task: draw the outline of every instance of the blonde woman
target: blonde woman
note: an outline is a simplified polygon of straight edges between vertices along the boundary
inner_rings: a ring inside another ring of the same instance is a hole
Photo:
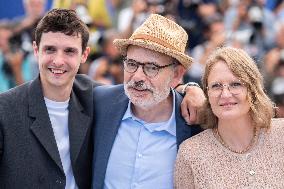
[[[263,91],[263,79],[254,61],[242,50],[228,47],[224,47],[219,49],[210,56],[208,60],[203,78],[203,87],[207,97],[208,101],[204,110],[204,124],[207,129],[201,133],[183,142],[180,147],[177,158],[175,176],[175,188],[179,189],[202,188],[214,188],[218,189],[223,188],[284,188],[284,119],[272,119],[273,115],[273,105],[270,100]]]

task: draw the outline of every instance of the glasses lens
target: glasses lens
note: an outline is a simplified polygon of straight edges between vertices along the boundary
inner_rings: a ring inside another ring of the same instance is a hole
[[[124,68],[127,72],[134,73],[137,69],[139,65],[133,61],[129,60],[125,59],[127,60],[124,60]]]
[[[153,77],[157,75],[159,71],[159,67],[155,66],[157,65],[151,64],[147,63],[149,64],[145,64],[143,67],[145,74],[150,77]]]
[[[243,89],[244,88],[242,83],[238,81],[234,82],[232,82],[229,84],[229,88],[231,93],[236,95],[241,93]]]
[[[228,84],[214,83],[208,86],[209,92],[212,96],[219,96],[222,92],[225,89],[223,88],[227,88],[230,92],[231,94],[236,95],[237,95],[243,92],[244,86],[240,81],[235,81]]]
[[[216,83],[209,85],[209,88],[208,86],[210,94],[214,95],[212,96],[217,96],[222,92],[223,86],[221,83]]]

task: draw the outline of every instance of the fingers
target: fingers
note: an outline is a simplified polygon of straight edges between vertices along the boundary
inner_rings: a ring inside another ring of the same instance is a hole
[[[197,121],[197,109],[192,107],[190,107],[189,110],[190,117],[189,118],[189,123],[191,124],[195,124]]]
[[[191,106],[189,106],[190,102],[188,101],[183,101],[181,104],[181,113],[187,124],[195,124],[197,121],[197,107]]]
[[[181,104],[181,111],[182,115],[187,123],[190,124],[194,124],[198,123],[198,113],[206,102],[206,98],[202,90],[198,87],[189,86],[188,88],[187,86],[187,91],[185,96]]]
[[[184,100],[181,104],[181,113],[183,118],[185,119],[186,123],[188,123],[189,125],[190,121],[190,114],[188,110],[187,104]]]

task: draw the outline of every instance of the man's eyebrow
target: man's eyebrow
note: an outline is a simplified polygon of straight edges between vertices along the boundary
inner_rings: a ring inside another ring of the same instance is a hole
[[[55,46],[51,45],[43,45],[43,48],[55,48]]]
[[[78,49],[74,47],[68,47],[64,48],[65,51],[69,51],[78,52]]]
[[[152,64],[158,66],[159,66],[159,64],[155,62],[145,61],[147,62],[140,62],[130,58],[126,58],[124,59],[129,60],[137,63],[148,64]]]

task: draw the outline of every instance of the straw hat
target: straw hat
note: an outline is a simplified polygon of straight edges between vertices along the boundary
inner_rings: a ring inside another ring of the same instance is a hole
[[[171,20],[157,14],[151,14],[147,20],[138,28],[137,28],[129,39],[117,39],[113,42],[115,46],[120,52],[125,57],[127,53],[127,49],[129,45],[134,45],[138,46],[162,53],[172,57],[178,60],[185,68],[189,68],[192,63],[192,58],[185,54],[185,50],[187,41],[188,40],[188,36],[185,30],[180,26]]]

